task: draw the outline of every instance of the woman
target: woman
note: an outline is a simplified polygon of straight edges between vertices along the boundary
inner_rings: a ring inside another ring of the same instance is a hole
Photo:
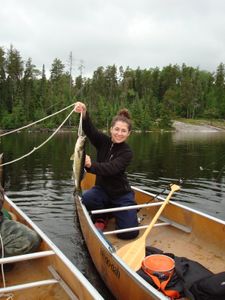
[[[86,171],[91,173],[96,174],[96,181],[94,187],[84,193],[82,199],[84,204],[88,210],[101,209],[112,207],[118,207],[135,205],[134,194],[130,186],[126,176],[125,171],[132,158],[132,152],[126,141],[130,134],[131,130],[131,121],[129,113],[127,109],[122,109],[112,120],[110,131],[110,137],[96,129],[91,120],[87,111],[85,103],[77,102],[74,109],[78,113],[82,113],[83,125],[84,132],[97,151],[97,161],[93,162],[90,156],[86,155],[85,164]],[[136,209],[114,212],[113,216],[116,218],[116,229],[124,229],[138,226],[137,215]],[[131,232],[119,233],[117,236],[122,239],[130,239],[135,238],[140,231],[136,230]],[[103,215],[94,220],[97,228],[103,230],[106,225],[105,213]]]

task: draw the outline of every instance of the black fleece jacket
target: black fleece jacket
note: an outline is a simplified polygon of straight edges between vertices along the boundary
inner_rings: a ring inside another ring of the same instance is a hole
[[[109,136],[97,130],[93,124],[87,112],[83,122],[83,130],[89,139],[92,144],[97,150],[97,161],[92,163],[91,168],[86,168],[87,172],[91,173],[96,174],[96,180],[95,184],[101,186],[109,196],[115,199],[116,198],[132,190],[127,179],[125,172],[127,166],[128,166],[132,159],[133,154],[128,144],[124,142],[120,143],[113,143]]]

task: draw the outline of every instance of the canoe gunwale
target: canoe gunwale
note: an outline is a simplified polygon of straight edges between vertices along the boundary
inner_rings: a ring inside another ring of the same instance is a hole
[[[225,220],[220,219],[205,212],[205,213],[198,210],[199,209],[192,208],[183,204],[182,203],[171,200],[170,202],[169,200],[169,205],[173,205],[196,214],[204,217],[213,221],[215,221],[224,225],[225,225]],[[152,196],[153,198],[157,195],[156,194],[148,192],[137,187],[132,186],[132,189],[135,191],[137,191],[149,196]],[[158,200],[163,201],[165,200],[165,198],[161,196],[158,196],[154,199]]]

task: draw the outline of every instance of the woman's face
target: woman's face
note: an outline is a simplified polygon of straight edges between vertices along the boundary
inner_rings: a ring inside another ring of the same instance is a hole
[[[125,122],[121,121],[117,121],[114,126],[110,128],[111,138],[114,144],[115,143],[121,143],[125,141],[128,137],[130,134],[130,132],[128,128],[128,124]]]

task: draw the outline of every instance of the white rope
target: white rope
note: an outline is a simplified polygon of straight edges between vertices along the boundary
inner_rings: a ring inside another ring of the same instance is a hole
[[[3,286],[5,287],[6,286],[5,281],[4,269],[4,265],[2,263],[1,265],[1,270],[2,276]],[[4,245],[1,233],[0,235],[0,237],[2,252],[2,258],[4,258]]]
[[[30,155],[36,151],[37,150],[44,146],[60,129],[69,118],[72,114],[74,111],[73,109],[69,114],[56,130],[54,131],[52,135],[41,144],[39,146],[35,147],[29,152],[22,156],[14,160],[1,164],[0,163],[0,167],[11,164],[20,160]]]
[[[0,135],[0,139],[2,137],[10,134],[24,129],[30,127],[34,125],[51,117],[59,113],[60,113],[65,110],[73,106],[74,106],[75,103],[72,104],[52,114],[41,119],[29,124],[19,128],[6,132]]]

